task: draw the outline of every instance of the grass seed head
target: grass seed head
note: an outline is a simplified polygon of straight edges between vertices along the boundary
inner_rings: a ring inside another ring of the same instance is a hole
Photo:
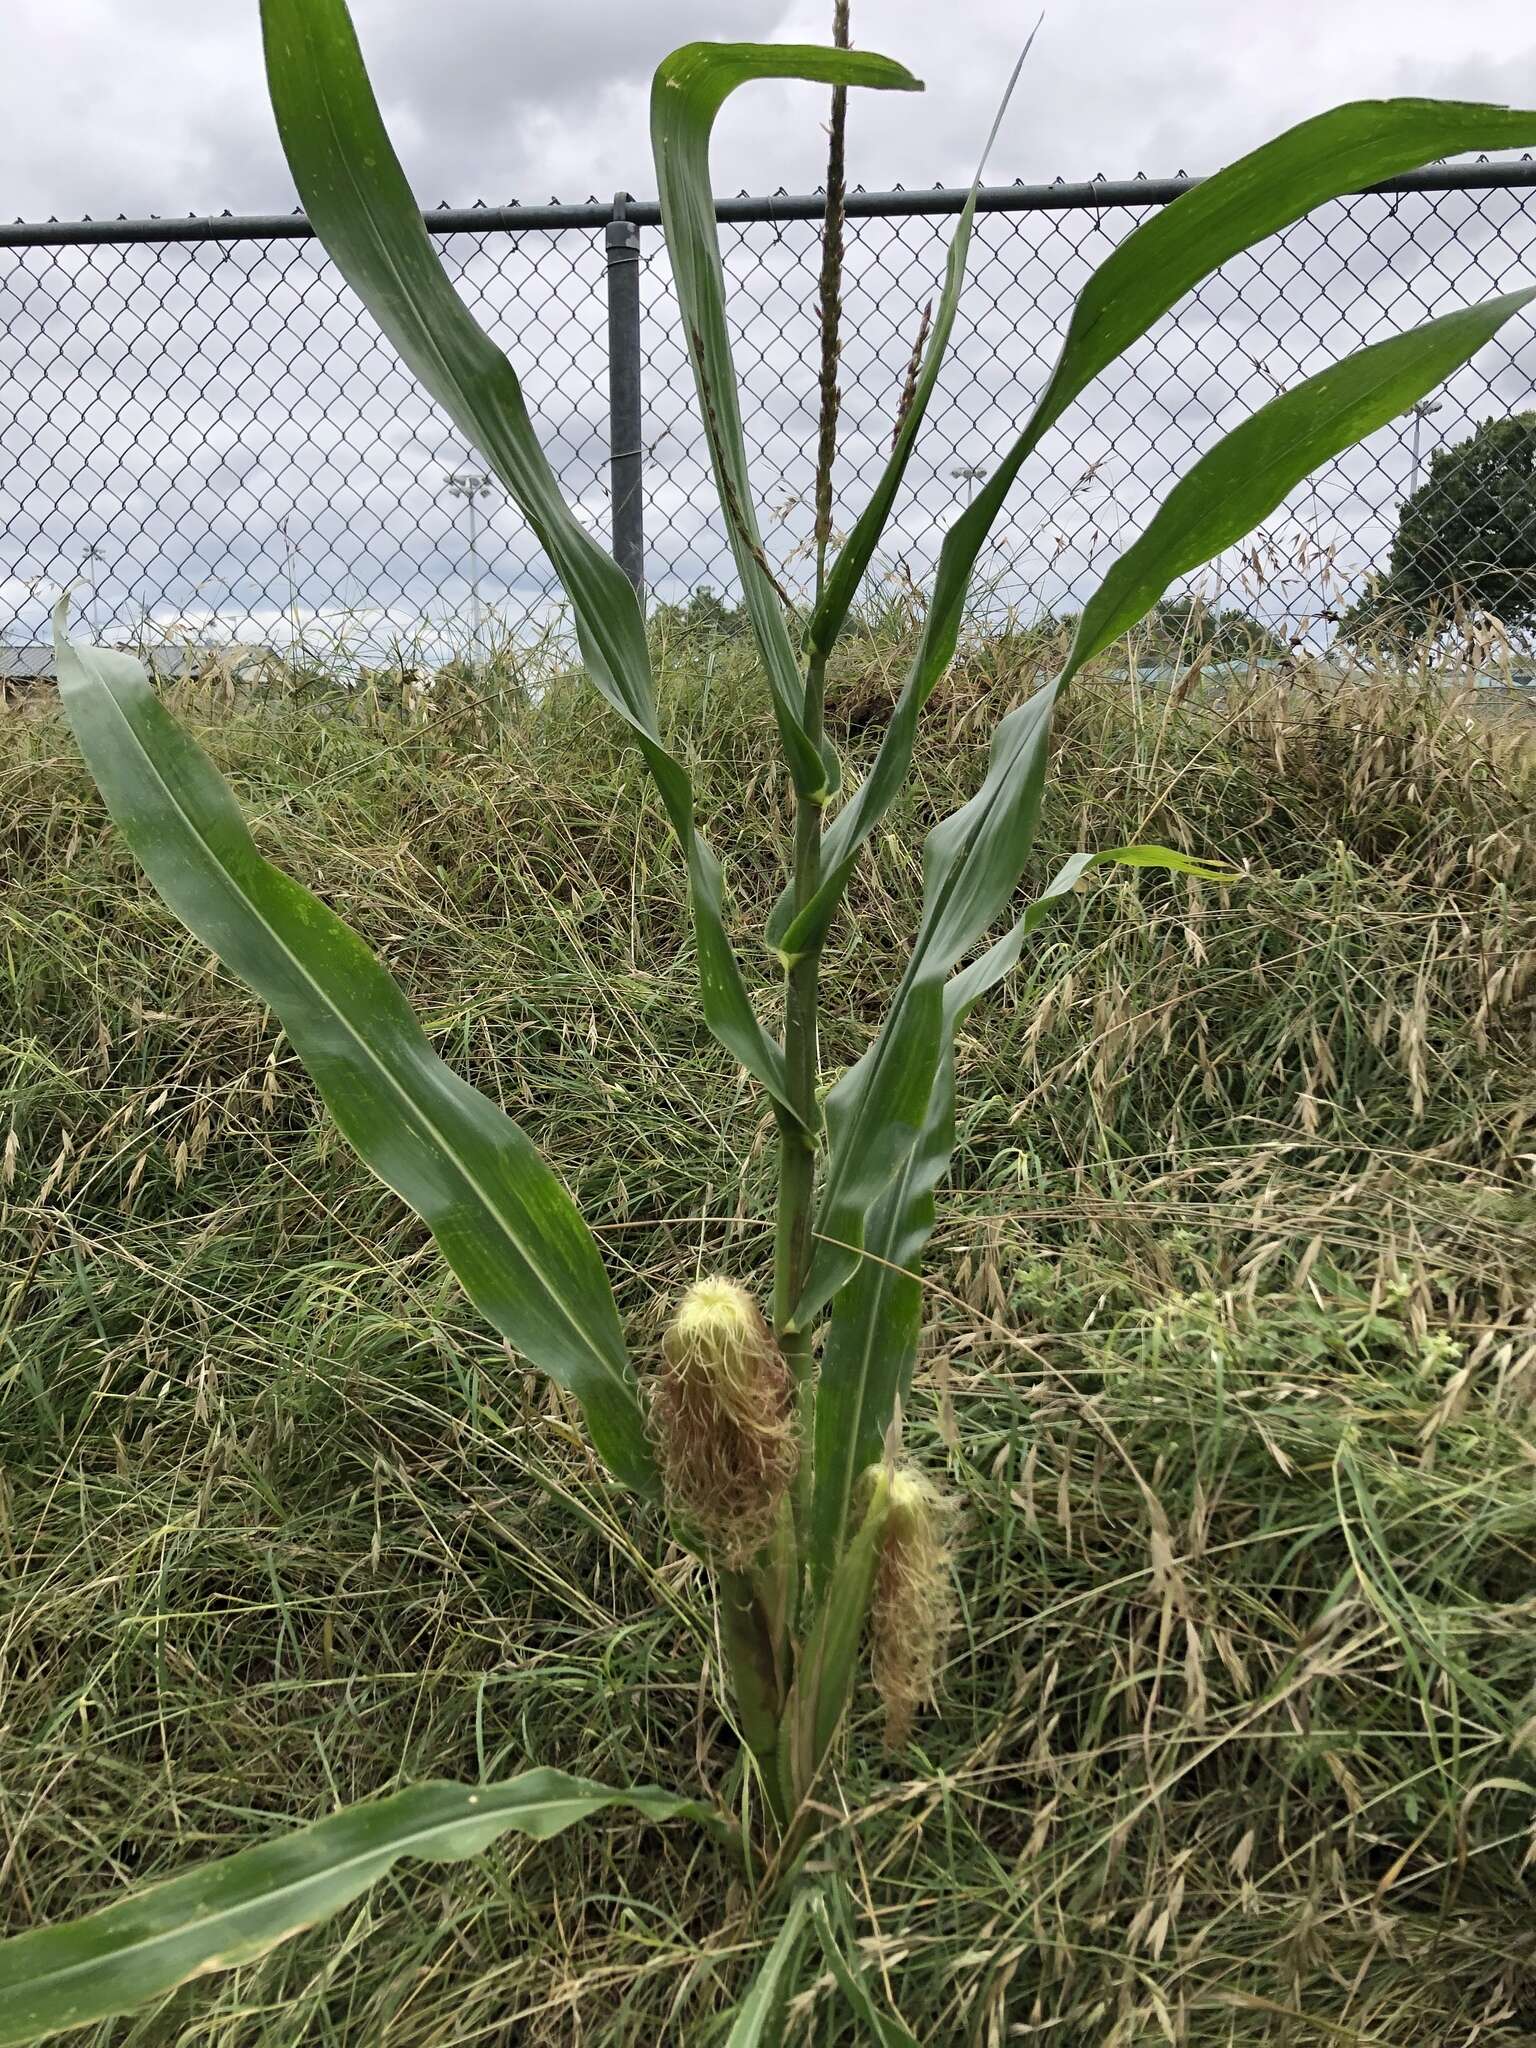
[[[686,1292],[663,1339],[664,1364],[651,1389],[650,1419],[669,1509],[727,1566],[742,1567],[767,1542],[798,1465],[798,1449],[793,1427],[793,1381],[780,1351],[753,1298],[728,1278],[715,1277],[695,1283]]]
[[[946,1524],[950,1507],[930,1481],[914,1471],[898,1470],[890,1477],[889,1502],[871,1610],[871,1674],[886,1709],[886,1746],[896,1749],[907,1741],[917,1707],[931,1698],[954,1616]]]

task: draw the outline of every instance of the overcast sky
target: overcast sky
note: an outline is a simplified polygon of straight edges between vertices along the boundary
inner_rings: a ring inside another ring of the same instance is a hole
[[[270,636],[283,615],[379,619],[381,633],[466,614],[466,512],[442,487],[466,457],[308,243],[8,251],[0,265],[0,637],[37,637],[54,589],[82,573],[99,594],[88,624],[126,632],[135,618]],[[1205,286],[1065,418],[997,528],[993,596],[1020,605],[1077,605],[1194,451],[1287,383],[1355,345],[1536,272],[1536,195],[1509,192],[1339,206]],[[988,173],[996,182],[1209,172],[1287,124],[1347,97],[1418,92],[1536,106],[1536,11],[1527,0],[1263,0],[1235,12],[1228,0],[1060,0],[1044,23]],[[695,35],[825,41],[829,0],[352,0],[362,42],[397,146],[424,205],[654,193],[645,132],[649,73],[666,49]],[[290,210],[295,200],[266,105],[253,0],[10,0],[3,213],[28,218]],[[980,224],[955,343],[888,544],[920,576],[968,484],[1009,439],[1054,350],[1071,296],[1133,217],[1093,212],[990,217]],[[599,236],[458,237],[443,253],[473,308],[511,350],[546,448],[593,531],[607,533],[605,320]],[[928,96],[858,94],[851,128],[850,175],[867,185],[963,183],[1039,0],[853,0],[855,39],[928,77]],[[814,405],[816,228],[803,222],[724,234],[754,481],[780,564],[802,563]],[[922,305],[942,273],[948,221],[863,222],[849,246],[839,519],[861,502],[879,468]],[[731,580],[655,233],[644,247],[648,574],[658,596]],[[1318,550],[1350,585],[1382,561],[1415,461],[1401,422],[1331,467],[1271,524],[1303,533],[1307,567],[1264,595],[1268,614],[1307,617],[1335,602]],[[758,84],[732,100],[716,134],[716,190],[809,189],[822,178],[824,89]],[[1531,401],[1536,385],[1536,322],[1517,321],[1445,390],[1424,451]],[[510,618],[539,598],[547,576],[513,507],[497,494],[483,507],[486,598]],[[1237,554],[1217,582],[1249,600]]]
[[[1050,9],[992,168],[1000,178],[1208,171],[1277,128],[1343,98],[1416,91],[1536,106],[1536,8],[1521,0],[1271,0],[1059,0]],[[644,196],[654,192],[644,131],[647,78],[661,53],[692,36],[825,40],[830,0],[366,0],[354,0],[353,13],[396,140],[424,203],[586,198],[625,186]],[[294,195],[274,139],[260,74],[255,0],[11,0],[7,10],[7,91],[0,154],[6,216],[286,209]],[[1037,0],[853,0],[855,41],[905,62],[928,82],[924,102],[862,94],[852,144],[853,174],[868,185],[966,180],[1003,77],[1036,12]],[[818,93],[809,88],[760,85],[739,96],[722,122],[716,160],[722,188],[804,188],[819,181]]]

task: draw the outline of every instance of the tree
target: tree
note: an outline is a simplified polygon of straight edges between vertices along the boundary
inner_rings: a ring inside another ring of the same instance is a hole
[[[1155,606],[1143,628],[1150,644],[1172,661],[1200,659],[1207,663],[1236,664],[1287,658],[1290,647],[1264,623],[1238,607],[1209,607],[1200,596],[1187,594],[1176,598],[1164,598]]]
[[[699,584],[685,601],[667,603],[657,606],[652,616],[652,624],[669,638],[681,636],[720,637],[743,641],[751,636],[751,622],[744,608],[732,604],[709,584]]]
[[[1484,422],[1468,439],[1432,454],[1426,481],[1402,504],[1388,572],[1341,620],[1341,637],[1356,640],[1373,637],[1409,640],[1442,633],[1474,617],[1496,620],[1513,636],[1536,624],[1536,410]]]

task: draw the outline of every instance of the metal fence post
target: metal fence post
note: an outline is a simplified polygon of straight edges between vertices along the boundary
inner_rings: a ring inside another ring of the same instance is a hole
[[[613,557],[639,593],[644,587],[644,532],[640,317],[640,248],[638,224],[628,218],[628,195],[620,191],[615,197],[612,216],[606,225],[610,471]]]

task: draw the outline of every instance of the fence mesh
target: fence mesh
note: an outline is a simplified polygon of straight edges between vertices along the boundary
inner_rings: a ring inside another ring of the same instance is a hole
[[[366,660],[403,648],[429,657],[558,625],[558,596],[546,561],[499,490],[469,500],[448,481],[479,466],[374,331],[313,241],[275,239],[0,247],[0,633],[12,645],[39,641],[56,587],[78,578],[80,610],[103,637],[341,647]],[[1025,621],[1074,609],[1195,453],[1279,389],[1344,352],[1469,299],[1513,288],[1536,272],[1536,187],[1514,185],[1342,199],[1232,263],[1177,308],[1072,408],[1027,470],[982,562],[975,603],[990,616]],[[1148,208],[1118,205],[981,214],[956,335],[875,581],[923,581],[947,522],[995,461],[1047,373],[1077,290]],[[1431,402],[1324,469],[1254,536],[1199,579],[1210,601],[1238,605],[1282,637],[1320,639],[1389,559],[1401,502],[1431,476],[1434,453],[1536,403],[1536,327],[1518,318]],[[581,517],[608,538],[607,344],[602,227],[449,233],[439,240],[448,269],[474,311],[512,355],[545,446]],[[744,414],[769,551],[790,588],[806,582],[816,404],[818,223],[791,218],[721,225]],[[924,305],[937,291],[953,221],[943,216],[869,216],[849,220],[838,517],[857,512],[882,463]],[[654,600],[674,603],[707,586],[729,599],[735,582],[712,490],[660,231],[641,236],[647,579]],[[1486,538],[1536,612],[1534,522],[1510,518]],[[1532,453],[1515,445],[1502,460],[1528,478]]]

